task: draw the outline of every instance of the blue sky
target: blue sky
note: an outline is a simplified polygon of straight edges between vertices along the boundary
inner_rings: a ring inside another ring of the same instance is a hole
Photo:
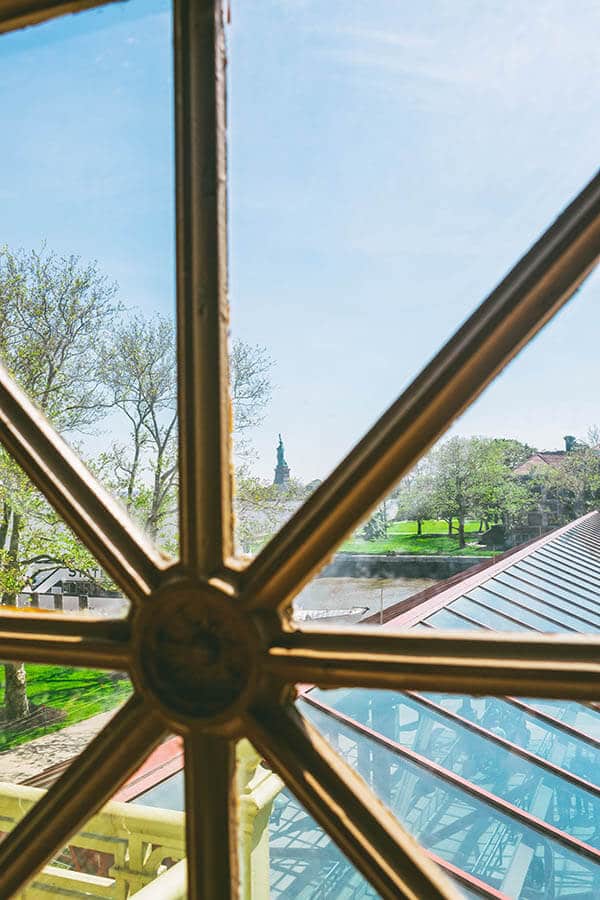
[[[597,2],[468,2],[433,0],[425,4],[390,0],[232,0],[232,24],[228,27],[229,69],[231,294],[233,334],[266,346],[275,360],[275,391],[264,425],[255,433],[258,472],[271,475],[277,431],[283,432],[292,471],[305,480],[324,477],[594,172],[599,144],[597,39],[600,11]],[[0,38],[0,94],[3,116],[0,186],[0,242],[29,248],[45,241],[54,249],[96,259],[104,271],[118,281],[125,303],[173,314],[174,258],[171,43],[169,6],[156,0],[133,0]],[[456,425],[461,433],[508,434],[547,448],[558,446],[564,433],[583,434],[600,416],[596,398],[600,291],[597,277]]]

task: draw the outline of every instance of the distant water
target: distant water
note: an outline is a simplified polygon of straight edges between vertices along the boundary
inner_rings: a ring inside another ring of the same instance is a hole
[[[337,577],[324,577],[313,580],[297,597],[294,604],[295,608],[316,610],[333,609],[338,610],[356,607],[368,607],[365,616],[380,611],[382,601],[384,609],[423,590],[437,582],[433,579],[398,578],[391,579]]]

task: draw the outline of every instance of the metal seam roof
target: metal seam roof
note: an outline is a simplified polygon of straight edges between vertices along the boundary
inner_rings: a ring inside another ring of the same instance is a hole
[[[505,630],[590,632],[600,630],[600,513],[593,512],[564,527],[423,592],[386,610],[384,628],[398,630],[416,626],[448,628],[476,627],[491,630],[500,622],[506,622]],[[485,757],[485,746],[494,746],[510,760],[520,758],[530,773],[548,773],[545,777],[556,779],[555,797],[578,791],[574,804],[596,804],[600,794],[597,778],[600,744],[591,727],[597,727],[600,736],[600,714],[591,705],[561,702],[555,705],[511,696],[491,701],[499,708],[511,710],[527,724],[523,735],[543,734],[542,745],[524,746],[497,728],[468,718],[432,697],[409,691],[396,702],[397,709],[410,698],[421,710],[430,712],[436,722],[447,721],[456,734],[472,734]],[[581,855],[599,869],[598,875],[588,873],[592,892],[576,893],[583,898],[595,896],[600,887],[600,816],[594,811],[591,821],[598,822],[590,834],[594,846],[572,833],[572,821],[562,813],[558,823],[551,820],[553,808],[546,806],[545,820],[478,784],[468,774],[462,775],[432,759],[430,752],[395,741],[381,732],[375,718],[370,724],[360,715],[336,706],[350,706],[358,691],[341,692],[337,703],[324,702],[316,691],[305,692],[300,705],[309,704],[341,726],[351,728],[367,742],[381,745],[409,762],[434,773],[437,778],[476,797],[489,808],[527,826]],[[551,880],[563,879],[557,896],[572,896],[572,882],[577,880],[572,860],[552,862]],[[567,748],[572,758],[552,758],[541,750],[554,737]],[[446,865],[457,867],[457,878],[475,887],[476,873],[465,871],[459,859],[445,859]],[[498,896],[503,884],[490,882],[487,886],[479,879],[476,890],[485,896]],[[452,835],[452,822],[431,832],[430,838]],[[521,874],[523,881],[531,876],[532,856]],[[370,709],[375,710],[375,692],[371,692]],[[389,701],[387,710],[376,715],[388,714],[395,704]],[[494,626],[483,623],[484,611]],[[444,611],[439,625],[432,620]],[[453,702],[472,702],[455,696]],[[403,726],[418,731],[417,724]],[[433,845],[427,851],[436,857]],[[460,606],[467,606],[473,618]],[[585,763],[587,753],[593,756]]]

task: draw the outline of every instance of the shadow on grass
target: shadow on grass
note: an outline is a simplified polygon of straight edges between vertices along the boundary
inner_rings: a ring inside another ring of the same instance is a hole
[[[128,677],[122,673],[41,665],[26,665],[27,693],[31,708],[30,715],[16,722],[8,723],[0,720],[0,751],[7,750],[43,735],[58,731],[67,726],[115,708],[130,696],[132,689]],[[0,705],[4,706],[4,668],[0,665]]]

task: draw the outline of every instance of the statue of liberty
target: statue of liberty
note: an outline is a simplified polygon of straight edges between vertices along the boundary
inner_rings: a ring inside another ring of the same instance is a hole
[[[279,442],[277,448],[277,465],[282,466],[286,465],[285,458],[284,447],[281,434],[279,434]]]
[[[274,484],[283,485],[289,481],[290,473],[289,467],[285,459],[285,450],[281,434],[279,434],[279,441],[276,449],[277,459],[277,464],[275,470]]]

